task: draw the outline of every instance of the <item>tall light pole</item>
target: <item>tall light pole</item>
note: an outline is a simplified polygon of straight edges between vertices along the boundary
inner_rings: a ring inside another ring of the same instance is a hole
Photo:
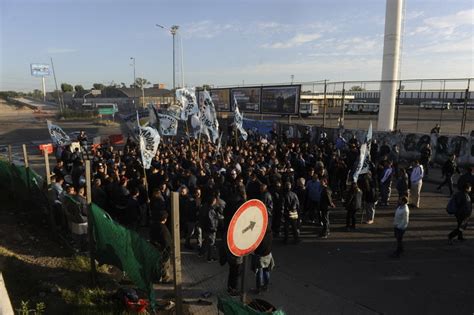
[[[174,25],[169,28],[166,27],[158,24],[156,24],[156,26],[169,31],[173,37],[173,90],[177,89],[176,88],[176,82],[175,73],[176,75],[175,68],[175,35],[177,34],[179,27],[178,25]]]
[[[135,109],[136,109],[136,103],[135,105],[136,99],[136,64],[135,57],[130,57],[130,60],[133,60],[133,79],[134,93],[134,97],[133,101]]]

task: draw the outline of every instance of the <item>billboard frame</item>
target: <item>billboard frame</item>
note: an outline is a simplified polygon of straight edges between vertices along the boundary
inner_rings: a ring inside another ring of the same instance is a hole
[[[277,85],[261,86],[260,112],[262,114],[266,114],[285,115],[297,115],[299,114],[300,106],[301,88],[301,84],[291,84],[287,85]],[[296,96],[296,100],[295,107],[294,111],[290,113],[288,112],[281,112],[265,111],[263,108],[262,104],[263,100],[262,101],[263,91],[264,89],[268,89],[270,88],[296,88],[297,95]]]

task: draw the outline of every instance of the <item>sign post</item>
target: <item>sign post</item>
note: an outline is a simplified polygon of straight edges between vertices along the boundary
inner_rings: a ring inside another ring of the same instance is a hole
[[[171,215],[173,234],[173,249],[174,283],[175,294],[176,310],[176,314],[183,314],[182,295],[182,286],[181,263],[180,240],[179,212],[179,192],[172,192],[172,217]]]
[[[260,200],[252,199],[241,205],[232,218],[227,234],[227,246],[232,254],[238,257],[243,257],[243,263],[244,267],[241,284],[242,294],[242,302],[245,303],[246,298],[245,281],[247,265],[247,261],[246,256],[254,251],[261,243],[265,235],[268,224],[268,215],[266,207]]]

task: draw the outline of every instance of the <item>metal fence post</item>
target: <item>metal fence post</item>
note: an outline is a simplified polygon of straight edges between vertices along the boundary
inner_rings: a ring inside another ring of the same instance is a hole
[[[396,130],[398,129],[398,125],[399,113],[400,102],[401,86],[402,80],[399,80],[399,84],[397,92],[396,101],[395,115],[394,130]]]
[[[469,97],[470,83],[470,79],[468,79],[466,91],[465,89],[465,96],[464,103],[463,114],[462,118],[461,125],[460,135],[463,135],[465,130],[466,123],[467,117],[467,108]]]
[[[341,109],[339,123],[339,127],[342,128],[344,127],[344,123],[345,107],[345,82],[343,82],[343,85],[341,99]]]
[[[174,283],[175,296],[176,308],[176,314],[179,315],[183,314],[182,295],[182,284],[181,263],[180,240],[179,212],[179,192],[172,192],[172,215],[173,243],[173,249]]]
[[[327,80],[324,80],[324,91],[323,108],[323,127],[326,127],[326,123],[327,105]]]

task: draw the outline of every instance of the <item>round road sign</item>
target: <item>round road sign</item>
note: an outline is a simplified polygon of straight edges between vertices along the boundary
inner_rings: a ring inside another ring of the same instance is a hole
[[[254,251],[260,244],[265,234],[268,223],[268,216],[266,207],[260,200],[252,199],[241,205],[232,218],[227,234],[227,242],[229,249],[234,256],[244,256]]]

